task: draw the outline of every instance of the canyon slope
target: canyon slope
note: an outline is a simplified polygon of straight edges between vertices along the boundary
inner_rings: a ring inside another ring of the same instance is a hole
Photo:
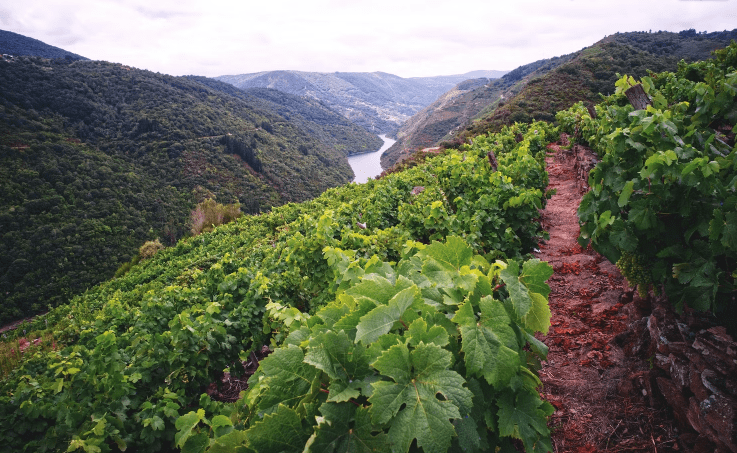
[[[233,85],[242,89],[257,88],[270,88],[292,94],[318,99],[329,107],[372,133],[393,135],[405,121],[457,84],[467,79],[483,77],[492,78],[501,76],[504,71],[479,71],[458,75],[430,77],[404,78],[383,72],[365,73],[355,73],[345,72],[327,73],[292,71],[270,71],[248,74],[219,76],[216,79]]]
[[[434,103],[405,122],[397,134],[398,141],[382,155],[382,167],[388,168],[420,149],[437,145],[444,141],[457,144],[473,136],[490,131],[498,131],[504,125],[535,120],[554,121],[555,112],[569,107],[576,102],[584,101],[592,105],[600,99],[600,93],[606,95],[612,93],[618,73],[640,77],[655,72],[675,70],[680,60],[693,61],[708,58],[713,50],[724,47],[733,39],[737,39],[737,30],[699,34],[692,29],[677,33],[665,32],[630,32],[611,35],[592,45],[573,53],[520,66],[499,78],[481,86],[467,89],[461,84],[442,96]]]
[[[160,74],[106,62],[16,56],[0,62],[0,231],[0,323],[37,313],[50,305],[57,305],[98,282],[112,277],[118,267],[132,259],[145,241],[159,238],[169,246],[188,233],[190,211],[205,196],[222,203],[240,203],[242,212],[257,213],[285,203],[308,200],[328,189],[350,181],[354,177],[344,153],[320,141],[297,125],[242,98],[219,91],[191,79]]]

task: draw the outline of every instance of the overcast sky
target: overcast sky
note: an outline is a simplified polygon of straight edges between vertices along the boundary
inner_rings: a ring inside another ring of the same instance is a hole
[[[513,0],[420,0],[206,0],[6,0],[0,4],[0,29],[19,33],[92,59],[123,63],[139,68],[175,75],[191,74],[213,76],[285,69],[326,72],[343,71],[382,71],[406,77],[457,74],[479,69],[511,70],[520,65],[576,51],[616,32],[658,30],[677,31],[693,28],[699,31],[719,31],[737,28],[737,0],[718,1],[682,0],[551,0],[535,1]]]

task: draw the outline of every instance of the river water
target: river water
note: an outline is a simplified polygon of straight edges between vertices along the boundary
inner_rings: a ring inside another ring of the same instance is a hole
[[[355,174],[353,182],[360,183],[358,184],[367,182],[368,178],[374,178],[380,174],[383,170],[380,164],[380,160],[381,154],[395,143],[396,141],[383,135],[378,135],[384,142],[383,146],[376,152],[361,154],[348,157],[348,161],[352,168]]]

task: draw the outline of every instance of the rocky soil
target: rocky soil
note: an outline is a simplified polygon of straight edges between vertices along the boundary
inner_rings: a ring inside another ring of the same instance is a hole
[[[547,162],[551,188],[557,192],[548,202],[541,218],[551,237],[541,245],[537,257],[550,263],[555,271],[549,282],[552,290],[549,299],[552,315],[552,326],[548,335],[540,337],[550,348],[549,355],[540,372],[543,396],[555,406],[556,410],[550,421],[555,452],[654,452],[683,451],[684,447],[679,445],[676,424],[666,405],[653,395],[649,374],[652,364],[638,356],[628,356],[626,351],[632,352],[632,335],[628,335],[628,326],[644,316],[645,302],[635,297],[616,267],[591,249],[583,250],[577,243],[579,228],[576,213],[582,194],[586,192],[585,176],[596,161],[591,151],[576,145],[570,149],[565,142],[550,145]]]

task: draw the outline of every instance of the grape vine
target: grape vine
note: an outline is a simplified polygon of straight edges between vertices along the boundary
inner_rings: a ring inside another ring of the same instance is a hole
[[[649,267],[644,257],[634,253],[623,251],[616,265],[631,287],[637,287],[639,294],[642,298],[646,298],[651,279],[651,273],[648,269]]]
[[[518,436],[532,449],[545,450],[548,435],[543,421],[549,408],[535,393],[536,378],[527,356],[545,352],[530,333],[547,328],[545,295],[541,284],[525,289],[542,278],[544,265],[520,264],[545,234],[534,220],[546,201],[545,143],[555,136],[555,128],[543,122],[509,127],[497,135],[476,137],[473,144],[429,160],[421,166],[377,180],[330,189],[314,200],[282,206],[262,215],[244,217],[196,237],[186,239],[131,268],[125,275],[95,287],[26,328],[54,330],[59,350],[32,354],[0,384],[0,450],[162,451],[187,444],[186,450],[252,448],[268,441],[268,424],[288,422],[302,451],[312,434],[302,437],[320,416],[319,432],[326,433],[346,424],[364,440],[406,445],[405,437],[388,426],[408,415],[376,412],[377,396],[405,382],[386,367],[382,354],[408,354],[412,368],[435,356],[443,366],[436,371],[444,396],[437,411],[448,416],[427,426],[439,437],[431,441],[419,434],[414,438],[430,451],[463,440],[470,446],[508,442]],[[272,392],[248,393],[265,410],[263,417],[239,413],[245,403],[217,404],[201,392],[226,370],[237,375],[251,350],[267,343],[278,351],[258,375],[267,377],[282,354],[302,353],[309,384],[303,406]],[[361,376],[380,376],[383,383],[374,392],[374,380],[340,389],[342,380],[312,364],[319,348],[345,336],[354,344],[350,348],[368,347]],[[403,305],[370,308],[366,299],[348,294],[377,277],[411,283],[412,303],[386,333],[361,323],[361,316],[390,319]],[[434,250],[432,242],[453,236],[459,238],[445,255],[448,260],[461,250],[465,261],[459,276],[433,283],[432,279],[448,275],[441,257],[422,259],[424,249]],[[291,344],[305,331],[326,342]],[[499,352],[510,361],[497,372],[491,357]],[[317,402],[326,395],[347,395],[349,400]],[[506,285],[493,295],[486,286],[501,280]],[[499,166],[492,170],[486,155],[493,149]],[[495,323],[507,317],[502,341]],[[340,314],[340,330],[324,318]],[[260,426],[246,439],[246,423]],[[433,341],[440,327],[448,341]],[[399,339],[396,348],[383,342],[389,337]],[[355,307],[354,317],[341,318]]]
[[[625,75],[617,84],[616,92],[596,107],[596,118],[592,118],[581,104],[559,113],[557,117],[565,132],[582,131],[580,139],[593,146],[602,159],[589,176],[590,192],[583,198],[578,212],[581,223],[580,242],[584,245],[589,242],[612,262],[619,262],[629,281],[644,290],[650,282],[657,288],[664,288],[667,296],[679,310],[685,307],[714,312],[733,330],[737,328],[733,305],[737,289],[737,153],[734,128],[737,124],[737,43],[715,52],[715,59],[688,64],[681,62],[676,73],[652,74],[638,82]],[[640,83],[652,102],[647,108],[634,111],[623,92],[635,83]]]

